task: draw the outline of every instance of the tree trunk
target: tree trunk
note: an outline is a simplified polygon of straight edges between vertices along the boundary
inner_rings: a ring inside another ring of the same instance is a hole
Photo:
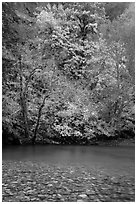
[[[42,110],[44,106],[46,97],[46,95],[45,95],[42,103],[40,107],[38,112],[38,116],[36,126],[34,131],[34,135],[32,139],[32,144],[35,144],[37,133],[38,129],[41,116]]]
[[[28,118],[27,110],[26,97],[26,92],[25,94],[23,89],[22,74],[22,68],[21,59],[21,55],[19,58],[19,67],[20,73],[19,71],[20,77],[20,103],[22,111],[23,120],[24,124],[25,137],[28,138],[29,138],[29,133]]]
[[[29,132],[28,119],[27,109],[26,100],[23,95],[22,97],[21,95],[21,100],[22,112],[24,125],[25,137],[28,138],[29,138]]]

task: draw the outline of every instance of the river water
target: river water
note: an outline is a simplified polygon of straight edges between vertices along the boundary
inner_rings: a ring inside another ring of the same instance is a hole
[[[134,177],[135,171],[135,148],[133,147],[115,147],[93,146],[75,146],[67,145],[63,146],[59,145],[37,145],[35,146],[12,146],[4,147],[2,156],[3,160],[22,161],[34,161],[45,162],[46,164],[59,165],[69,165],[86,166],[90,167],[95,168],[98,170],[100,170],[112,175],[112,174],[125,175]]]

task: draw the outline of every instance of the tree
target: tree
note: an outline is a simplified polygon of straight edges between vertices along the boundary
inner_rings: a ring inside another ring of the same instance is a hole
[[[135,58],[135,10],[134,3],[130,3],[128,7],[128,8],[125,9],[124,13],[122,13],[115,21],[114,19],[112,23],[108,23],[105,29],[106,31],[106,38],[110,40],[108,41],[117,41],[121,40],[123,42],[126,49],[127,54],[126,55],[127,60],[125,62],[127,65],[129,72],[132,77],[133,83],[135,79]]]
[[[3,59],[7,60],[11,60],[12,59],[16,65],[13,69],[14,73],[10,73],[13,75],[14,83],[17,88],[18,85],[19,89],[15,91],[19,92],[19,94],[17,94],[17,98],[15,98],[15,101],[21,106],[22,118],[24,122],[24,125],[25,137],[29,138],[29,132],[28,115],[27,98],[28,86],[32,76],[37,71],[37,67],[32,67],[37,65],[33,59],[33,64],[32,61],[32,57],[34,57],[34,55],[32,56],[29,49],[30,44],[31,44],[30,40],[32,37],[32,32],[35,37],[35,30],[36,29],[32,28],[33,19],[28,16],[24,14],[24,15],[19,12],[17,12],[14,8],[14,4],[10,3],[3,3],[3,55]],[[14,94],[15,89],[11,89],[11,94],[15,95]],[[7,29],[8,29],[13,32],[10,36]],[[11,82],[11,81],[6,80],[8,84],[8,87]],[[3,70],[3,74],[6,74],[7,70]],[[10,13],[10,19],[7,14],[8,13]],[[15,82],[15,78],[16,76],[17,80]],[[18,95],[20,95],[20,99],[19,100]],[[31,55],[31,58],[29,58],[30,56]]]
[[[71,137],[72,141],[76,138],[91,138],[100,135],[104,135],[108,136],[115,135],[115,131],[118,130],[124,126],[124,122],[119,123],[122,118],[129,118],[130,113],[126,110],[132,109],[133,105],[134,92],[128,64],[130,58],[127,49],[126,38],[128,31],[124,36],[120,31],[119,26],[121,22],[126,24],[131,18],[130,25],[133,25],[133,18],[129,16],[130,12],[127,9],[124,14],[111,24],[106,16],[104,7],[106,3],[96,3],[86,2],[82,3],[47,3],[33,4],[33,8],[28,4],[22,3],[23,13],[18,7],[17,3],[4,4],[5,8],[3,20],[4,24],[3,59],[4,68],[3,75],[3,85],[5,85],[3,91],[3,121],[7,121],[6,115],[8,111],[12,130],[16,123],[20,132],[20,128],[24,127],[24,135],[34,143],[39,139],[44,138],[47,130],[58,135],[63,138],[65,134],[67,139]],[[6,29],[7,27],[15,32],[11,36],[16,39],[14,45]],[[7,15],[8,9],[11,9],[11,23]],[[12,107],[18,110],[13,119]],[[13,16],[15,15],[18,20],[15,22]],[[109,32],[106,32],[108,28],[111,28]],[[9,98],[12,103],[8,104]],[[9,66],[5,65],[8,61]]]

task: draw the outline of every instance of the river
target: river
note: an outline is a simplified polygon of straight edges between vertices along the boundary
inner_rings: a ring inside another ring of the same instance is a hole
[[[135,148],[133,147],[123,147],[125,146],[120,147],[88,146],[72,146],[68,145],[64,146],[58,145],[47,145],[43,146],[41,145],[38,145],[34,146],[12,146],[4,147],[3,150],[3,154],[2,156],[3,160],[22,161],[41,161],[46,163],[47,164],[71,165],[86,166],[98,169],[103,171],[107,173],[107,174],[111,174],[126,175],[134,177],[135,171]]]

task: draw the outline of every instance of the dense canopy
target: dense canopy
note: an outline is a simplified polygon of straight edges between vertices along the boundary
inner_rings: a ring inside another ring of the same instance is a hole
[[[47,143],[76,144],[90,144],[94,141],[128,136],[130,137],[134,136],[134,120],[135,90],[134,79],[135,45],[135,18],[134,3],[119,3],[69,2],[49,3],[39,2],[35,3],[13,2],[11,3],[3,2],[2,7],[2,63],[3,67],[2,76],[2,89],[3,93],[2,104],[3,115],[2,119],[3,131],[3,143],[10,143],[15,142],[19,143],[32,142],[33,144],[37,142]]]

